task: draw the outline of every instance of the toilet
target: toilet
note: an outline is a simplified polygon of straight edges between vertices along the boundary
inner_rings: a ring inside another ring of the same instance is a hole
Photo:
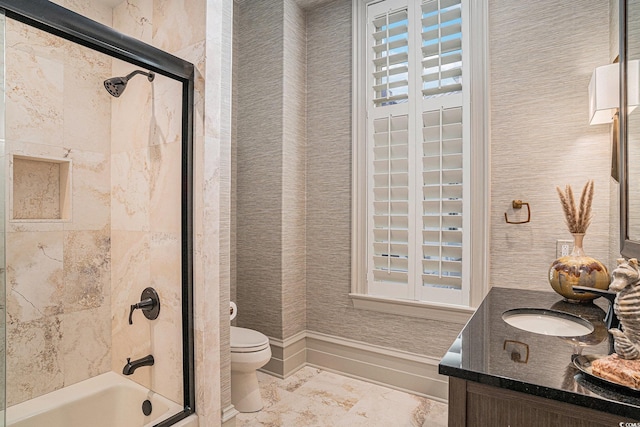
[[[255,412],[261,410],[263,406],[256,373],[255,371],[268,363],[272,355],[268,337],[255,330],[231,326],[230,330],[231,364],[231,399],[234,406],[239,412]]]

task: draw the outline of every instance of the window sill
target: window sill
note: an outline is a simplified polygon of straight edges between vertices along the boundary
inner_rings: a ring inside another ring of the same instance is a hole
[[[353,303],[353,308],[399,315],[459,324],[464,325],[469,319],[475,310],[474,308],[451,305],[396,299],[360,294],[350,293],[349,295]]]

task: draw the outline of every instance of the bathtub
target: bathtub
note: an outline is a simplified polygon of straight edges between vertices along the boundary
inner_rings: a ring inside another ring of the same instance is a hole
[[[7,427],[137,427],[150,427],[165,419],[182,411],[183,407],[113,372],[108,372],[103,374],[7,408]],[[148,417],[143,414],[142,403],[148,399],[152,403],[152,411]],[[197,426],[197,420],[194,424],[180,422],[180,426]]]

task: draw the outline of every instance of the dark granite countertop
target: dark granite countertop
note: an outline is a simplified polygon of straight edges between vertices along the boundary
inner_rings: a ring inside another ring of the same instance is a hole
[[[439,373],[445,375],[560,401],[640,420],[640,392],[613,386],[584,374],[573,365],[572,356],[578,354],[607,355],[611,350],[610,338],[603,321],[609,303],[602,298],[595,300],[595,304],[572,304],[563,301],[562,297],[554,292],[534,291],[493,287],[439,364]],[[588,320],[596,327],[592,333],[583,337],[571,338],[548,336],[528,332],[509,325],[501,319],[504,312],[516,308],[541,308],[572,313]]]

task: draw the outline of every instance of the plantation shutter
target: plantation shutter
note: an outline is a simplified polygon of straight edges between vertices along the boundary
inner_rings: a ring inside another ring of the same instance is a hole
[[[430,0],[422,3],[422,63],[423,67],[422,78],[422,91],[425,96],[429,96],[462,91],[462,13],[460,0]]]
[[[409,136],[408,115],[379,117],[373,120],[373,185],[372,274],[371,280],[378,285],[375,289],[386,295],[405,297],[409,280],[409,225],[410,221],[409,200]]]
[[[422,175],[422,285],[435,288],[445,288],[458,290],[462,289],[463,203],[463,144],[462,107],[453,107],[423,112]]]
[[[408,13],[406,8],[394,11],[388,11],[373,19],[373,35],[374,45],[372,46],[374,87],[374,105],[379,106],[387,105],[398,102],[406,102],[408,95]]]
[[[415,280],[411,265],[415,244],[410,231],[413,207],[410,203],[410,194],[415,191],[410,174],[410,142],[414,133],[412,128],[414,120],[409,114],[410,25],[408,17],[408,4],[406,0],[388,0],[367,6],[368,38],[367,54],[368,76],[368,119],[367,123],[368,193],[368,289],[370,294],[406,298]]]
[[[465,197],[464,185],[465,179],[464,145],[465,135],[462,86],[463,67],[462,0],[427,0],[421,4],[421,40],[422,46],[421,99],[421,145],[417,153],[420,162],[417,166],[422,174],[422,192],[417,196],[422,199],[420,228],[422,232],[421,251],[421,273],[416,282],[422,285],[416,293],[417,299],[436,302],[461,303],[465,300],[463,280],[464,240],[465,221],[463,205]]]
[[[458,304],[468,300],[464,295],[465,256],[464,231],[467,220],[464,216],[465,186],[465,116],[462,91],[463,61],[462,13],[461,0],[430,0],[417,4],[401,0],[387,0],[371,4],[367,8],[368,37],[367,48],[367,162],[368,262],[367,285],[369,294],[391,297]]]

